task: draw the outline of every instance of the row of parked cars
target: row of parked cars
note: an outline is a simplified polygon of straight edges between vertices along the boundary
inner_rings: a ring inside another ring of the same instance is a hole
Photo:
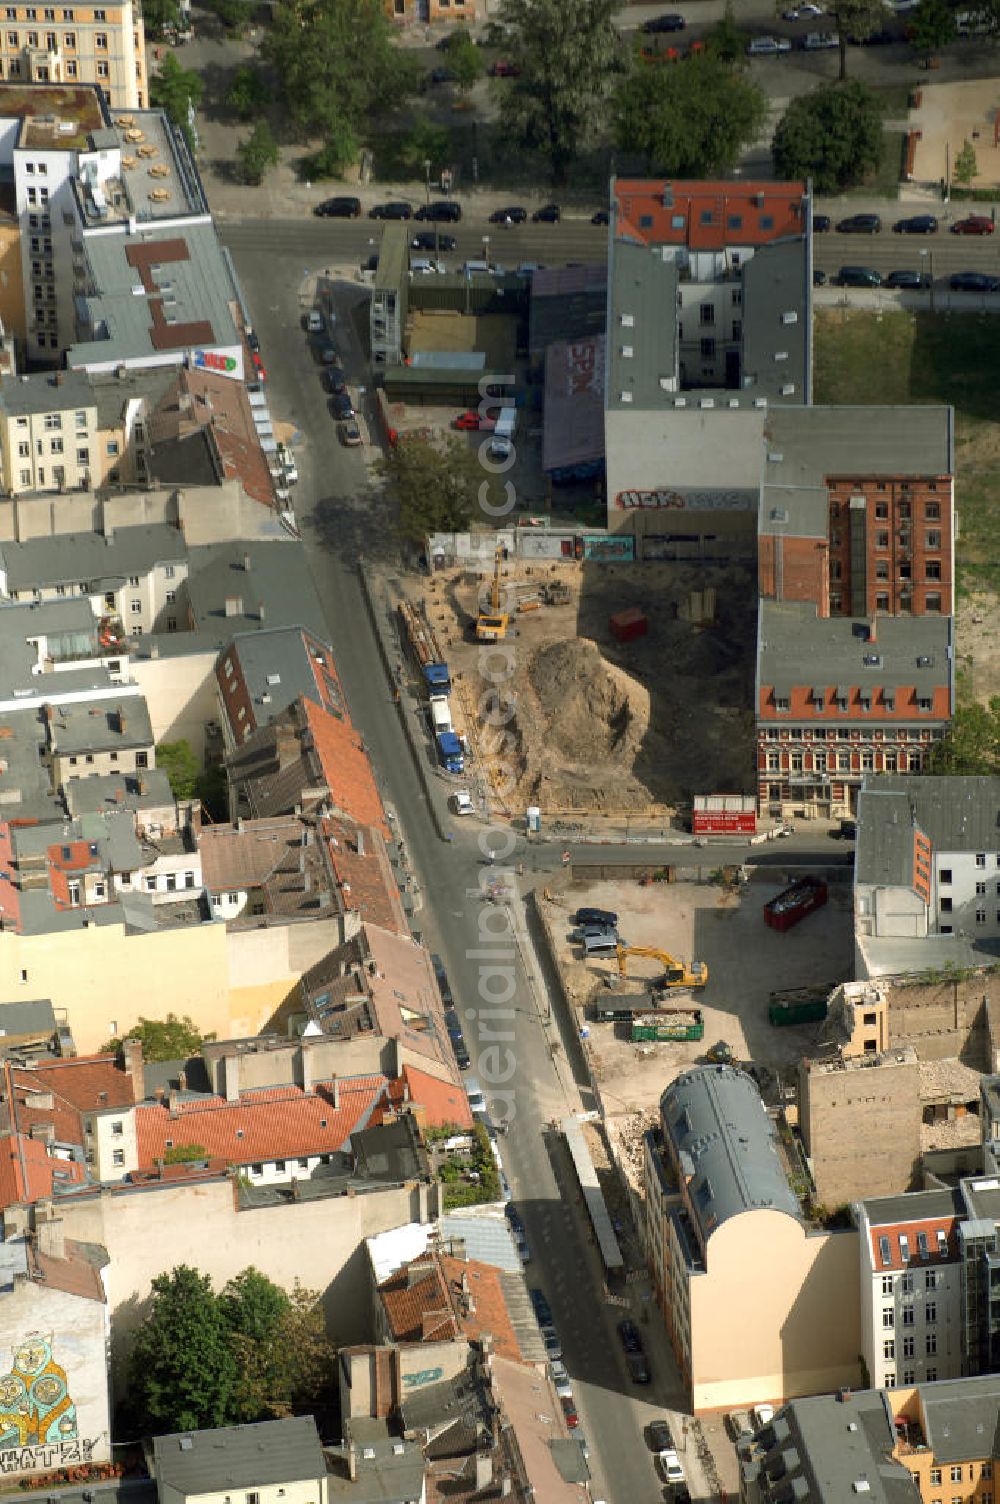
[[[883,227],[881,216],[876,213],[864,212],[854,214],[840,220],[833,226],[830,217],[824,214],[813,214],[813,233],[827,233],[833,228],[840,234],[879,234]],[[895,234],[935,234],[939,228],[939,220],[935,215],[927,213],[904,217],[894,222],[891,228]],[[958,235],[988,236],[995,234],[995,224],[991,215],[971,214],[949,226],[951,233]]]
[[[878,288],[884,286],[889,289],[900,290],[922,290],[931,287],[931,277],[927,274],[910,270],[899,270],[891,272],[884,276],[876,270],[862,266],[843,266],[831,281],[837,286],[861,288]],[[951,291],[977,293],[992,293],[1000,291],[1000,277],[976,271],[964,271],[951,274],[948,278],[948,285]],[[813,277],[814,285],[821,286],[827,281],[826,274],[816,269]]]
[[[321,379],[324,390],[330,395],[330,415],[337,421],[340,440],[347,447],[360,446],[362,439],[352,400],[347,388],[345,372],[330,329],[334,315],[326,315],[314,306],[305,314],[304,325],[315,358],[321,366]]]

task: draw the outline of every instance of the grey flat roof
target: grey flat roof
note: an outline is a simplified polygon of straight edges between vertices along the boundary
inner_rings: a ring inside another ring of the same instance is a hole
[[[682,1073],[664,1093],[660,1103],[663,1132],[672,1145],[688,1183],[691,1205],[705,1241],[727,1218],[762,1207],[784,1212],[800,1221],[799,1205],[787,1181],[776,1147],[776,1131],[753,1080],[741,1070],[726,1066],[706,1066]]]
[[[141,811],[173,806],[175,801],[166,773],[156,767],[143,771],[141,775],[111,774],[70,780],[65,786],[64,795],[70,815],[105,814],[116,810]],[[139,788],[140,778],[143,786],[143,792]]]
[[[207,632],[218,629],[226,639],[243,632],[255,632],[276,627],[302,626],[324,643],[330,636],[302,544],[291,540],[283,542],[246,542],[199,546],[190,550],[188,579],[185,587],[197,629]],[[241,601],[241,608],[227,615],[226,600]]]
[[[53,707],[50,727],[56,753],[60,756],[149,748],[153,746],[153,733],[148,709],[144,696],[132,695],[118,703],[112,700],[93,702],[82,701]]]
[[[953,409],[941,406],[855,407],[851,406],[777,407],[768,413],[760,528],[762,534],[827,537],[829,522],[828,478],[834,477],[905,476],[940,477],[954,473],[954,438]]]
[[[781,1409],[761,1434],[761,1466],[780,1485],[779,1499],[808,1500],[813,1504],[855,1504],[859,1496],[873,1504],[919,1504],[920,1494],[903,1463],[892,1460],[891,1453],[896,1441],[894,1423],[883,1393],[870,1391],[844,1392],[841,1398],[827,1395],[792,1401]]]
[[[47,998],[32,1001],[0,1003],[0,1044],[5,1036],[14,1036],[30,1033],[54,1033],[56,1028],[53,1005]]]
[[[233,643],[250,697],[257,703],[268,695],[268,716],[276,715],[302,694],[315,702],[317,698],[316,676],[311,663],[308,646],[298,625],[238,635]]]
[[[39,373],[6,379],[0,385],[0,408],[12,416],[25,416],[37,413],[71,411],[95,406],[95,397],[85,372],[59,371],[51,373]]]
[[[153,1473],[159,1483],[184,1494],[219,1493],[235,1488],[250,1488],[326,1478],[326,1464],[314,1417],[298,1416],[254,1424],[153,1437]]]
[[[741,386],[737,394],[743,406],[756,397],[767,397],[769,404],[809,402],[809,267],[805,236],[763,244],[742,264],[742,319]]]
[[[951,1380],[920,1386],[927,1438],[937,1462],[946,1464],[996,1456],[1000,1415],[1000,1374]]]
[[[185,561],[188,552],[183,533],[168,524],[153,524],[114,529],[111,537],[92,532],[33,538],[25,542],[5,542],[0,545],[0,553],[7,576],[7,589],[11,592],[47,585],[86,583],[92,587],[114,581],[123,582],[131,576],[147,574],[156,564]]]
[[[179,364],[193,346],[236,346],[241,342],[231,307],[237,300],[236,289],[213,224],[191,221],[157,231],[148,228],[137,234],[112,233],[86,234],[84,244],[95,292],[83,297],[91,329],[104,329],[107,335],[72,345],[66,355],[69,368],[140,360],[163,364]],[[153,321],[149,302],[165,293],[145,293],[138,269],[128,264],[126,251],[182,241],[188,250],[187,258],[167,260],[157,268],[156,280],[160,290],[169,282],[169,317],[177,332],[177,344],[156,346],[152,340]],[[210,325],[211,337],[201,334],[182,337],[184,326]]]
[[[64,808],[51,784],[49,771],[42,758],[47,738],[40,708],[0,712],[0,757],[5,766],[0,774],[0,790],[6,798],[1,812],[6,819],[36,819],[44,822],[63,818]]]
[[[100,662],[90,662],[78,669],[65,669],[57,673],[41,674],[34,672],[38,664],[38,650],[32,641],[44,636],[63,662],[92,660],[98,658],[97,625],[88,599],[83,596],[61,600],[26,603],[0,603],[0,701],[10,701],[19,694],[28,706],[49,700],[54,703],[73,695],[115,687],[109,672]],[[122,694],[134,693],[134,686],[119,686]]]
[[[647,409],[672,405],[676,394],[660,389],[661,376],[676,384],[679,360],[677,305],[678,269],[672,257],[665,258],[659,249],[617,240],[611,244],[609,272],[610,277],[607,326],[608,354],[606,402],[607,409]],[[622,352],[627,347],[632,353],[626,357]]]
[[[385,221],[383,225],[378,254],[378,260],[373,282],[373,291],[380,291],[406,288],[409,262],[409,241],[412,231],[409,222]]]
[[[958,1189],[950,1188],[931,1189],[890,1196],[867,1198],[862,1202],[872,1226],[898,1224],[938,1217],[961,1216],[963,1211],[962,1199]]]
[[[952,620],[946,616],[878,617],[876,643],[868,641],[868,622],[847,617],[820,618],[810,603],[764,601],[760,605],[758,641],[758,687],[769,686],[781,697],[798,688],[834,688],[913,689],[918,697],[932,697],[935,690],[952,684]],[[864,656],[877,656],[879,664],[865,665]]]
[[[1000,940],[982,940],[957,934],[948,935],[934,934],[918,938],[856,936],[856,943],[862,962],[862,977],[869,978],[914,974],[951,968],[957,970],[997,963],[1000,959]]]
[[[1000,778],[951,776],[943,777],[886,775],[866,780],[858,798],[857,880],[866,883],[906,884],[911,881],[913,861],[913,834],[915,826],[929,838],[935,854],[1000,851]]]

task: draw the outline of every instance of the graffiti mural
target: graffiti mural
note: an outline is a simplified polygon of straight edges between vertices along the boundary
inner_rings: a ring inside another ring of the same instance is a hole
[[[72,1441],[77,1439],[77,1418],[76,1407],[70,1394],[66,1372],[54,1358],[51,1339],[36,1333],[28,1333],[14,1349],[11,1370],[0,1376],[0,1451]]]

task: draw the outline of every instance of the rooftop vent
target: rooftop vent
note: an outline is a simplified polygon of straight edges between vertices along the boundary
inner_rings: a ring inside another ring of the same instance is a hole
[[[932,655],[918,655],[917,660],[917,667],[924,668],[932,667],[934,663],[934,659]]]

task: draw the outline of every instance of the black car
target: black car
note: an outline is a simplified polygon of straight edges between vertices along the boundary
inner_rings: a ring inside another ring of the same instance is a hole
[[[949,280],[951,290],[958,291],[986,293],[1000,291],[1000,278],[979,272],[968,271],[952,274]]]
[[[418,221],[443,222],[459,223],[462,218],[462,208],[457,202],[449,200],[433,201],[419,208],[413,217]]]
[[[640,1333],[634,1322],[627,1319],[618,1323],[618,1333],[624,1349],[627,1353],[636,1353],[642,1351],[642,1343]]]
[[[901,219],[895,222],[893,226],[894,233],[905,234],[932,234],[938,230],[938,220],[934,215],[922,214]]]
[[[591,224],[597,226],[605,226],[609,225],[609,210],[605,209],[600,209],[594,213],[591,219]]]
[[[259,354],[260,350],[260,343],[259,338],[253,329],[246,331],[246,339],[249,349],[255,354]]]
[[[906,290],[921,290],[929,285],[929,277],[921,272],[903,269],[890,272],[885,281],[887,288]]]
[[[457,1064],[460,1070],[464,1071],[469,1069],[471,1065],[471,1059],[469,1055],[463,1038],[451,1040],[453,1053]]]
[[[414,216],[410,204],[400,201],[390,201],[385,203],[376,205],[369,211],[369,218],[383,220],[401,220],[408,221]]]
[[[349,419],[354,416],[353,403],[348,393],[344,392],[332,397],[330,405],[332,416],[339,421]]]
[[[561,216],[561,211],[558,205],[553,203],[549,203],[536,210],[532,215],[532,222],[537,223],[559,223]]]
[[[837,233],[858,233],[875,234],[881,232],[881,220],[879,214],[865,213],[860,213],[848,217],[838,222],[836,226]]]
[[[593,907],[582,907],[576,911],[573,917],[574,924],[581,927],[594,926],[605,928],[613,928],[617,926],[619,917],[617,913],[599,908]]]
[[[831,227],[831,219],[829,215],[825,214],[814,214],[812,221],[813,233],[826,233],[830,231]]]
[[[453,1007],[454,1000],[443,961],[437,953],[431,953],[431,959],[442,1000],[446,1009]]]
[[[331,395],[338,396],[346,391],[346,384],[344,370],[337,364],[332,364],[323,369],[321,380],[324,390]]]
[[[674,1450],[674,1444],[669,1425],[665,1420],[659,1419],[650,1423],[647,1434],[650,1448],[655,1452],[661,1452]]]
[[[524,224],[527,219],[527,210],[521,206],[507,206],[494,210],[489,217],[489,222],[495,224]]]
[[[377,253],[371,253],[360,266],[361,272],[373,272],[377,269],[379,257]]]
[[[340,196],[328,199],[316,205],[313,210],[313,214],[320,217],[337,217],[356,218],[360,216],[362,206],[359,198],[352,196]]]
[[[431,231],[421,231],[411,239],[411,247],[416,250],[445,252],[454,251],[456,246],[456,237],[441,232]]]
[[[824,286],[827,281],[827,276],[826,272],[817,268],[813,272],[813,287],[819,287]]]
[[[634,1383],[647,1384],[651,1382],[651,1375],[639,1332],[632,1321],[627,1320],[619,1323],[618,1331],[624,1350],[630,1377]]]
[[[552,1319],[551,1307],[543,1291],[537,1288],[531,1288],[529,1294],[539,1325],[550,1324]]]
[[[647,34],[670,33],[684,30],[686,26],[685,19],[681,15],[674,13],[667,13],[656,17],[648,19],[643,25],[643,32]]]

